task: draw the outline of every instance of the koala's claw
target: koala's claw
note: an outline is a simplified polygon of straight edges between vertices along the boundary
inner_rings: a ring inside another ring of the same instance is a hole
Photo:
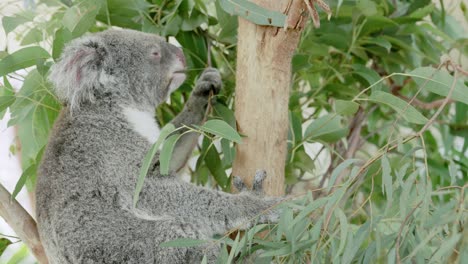
[[[208,68],[203,71],[198,81],[195,89],[194,94],[200,96],[209,96],[209,95],[212,90],[213,94],[218,94],[221,89],[222,85],[222,83],[221,76],[218,70],[214,68]]]
[[[264,170],[257,170],[255,175],[254,178],[253,184],[253,188],[252,188],[255,193],[263,193],[263,182],[266,177],[266,171]]]
[[[264,170],[257,170],[253,181],[252,192],[258,195],[262,195],[263,193],[263,182],[266,177],[266,171]],[[239,177],[237,176],[233,176],[233,184],[238,191],[241,192],[248,191],[248,189],[246,185],[243,180]]]
[[[238,191],[241,192],[246,191],[247,189],[247,188],[243,180],[238,176],[233,176],[233,184]]]

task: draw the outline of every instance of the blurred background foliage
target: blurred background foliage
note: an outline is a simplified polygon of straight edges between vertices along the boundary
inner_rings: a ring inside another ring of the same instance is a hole
[[[230,246],[220,257],[223,262],[228,262],[256,251],[259,263],[274,261],[280,263],[425,263],[468,262],[467,199],[465,193],[468,176],[468,118],[467,57],[468,53],[467,6],[464,1],[346,0],[327,0],[334,13],[330,20],[321,13],[321,28],[315,28],[309,23],[303,33],[297,52],[292,61],[293,77],[289,108],[290,121],[289,126],[287,167],[285,173],[287,193],[297,198],[282,205],[284,211],[279,225],[258,225],[242,237],[233,238],[223,237],[216,241]],[[13,196],[25,185],[33,192],[37,167],[50,130],[61,107],[46,78],[49,67],[58,59],[65,43],[88,32],[96,32],[112,27],[128,28],[161,35],[182,46],[187,60],[189,79],[155,112],[159,123],[164,126],[181,110],[189,95],[197,75],[209,64],[221,70],[225,86],[211,109],[210,119],[222,119],[236,129],[232,106],[235,94],[236,44],[237,17],[229,15],[221,6],[221,1],[242,2],[237,0],[208,1],[194,0],[60,0],[27,0],[22,10],[1,18],[5,33],[16,38],[22,47],[12,53],[8,46],[0,54],[0,75],[3,79],[0,89],[0,118],[8,110],[12,114],[8,126],[17,126],[21,152],[23,172],[14,191]],[[187,173],[193,183],[230,190],[229,174],[235,151],[233,142],[204,133]],[[23,85],[18,90],[10,84],[12,79],[21,80]],[[269,229],[265,239],[256,238],[254,234]],[[6,9],[8,4],[2,3],[0,11]]]

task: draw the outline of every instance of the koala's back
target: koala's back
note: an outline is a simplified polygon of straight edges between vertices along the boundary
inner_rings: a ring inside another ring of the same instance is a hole
[[[118,232],[123,228],[135,228],[134,236],[145,237],[137,230],[145,230],[150,223],[138,222],[124,209],[130,207],[131,193],[135,185],[134,178],[126,175],[136,175],[148,143],[132,135],[120,112],[109,109],[105,114],[106,108],[89,107],[86,111],[81,111],[73,116],[64,109],[56,122],[54,131],[51,136],[40,167],[36,191],[37,215],[39,230],[47,251],[62,251],[60,252],[48,252],[50,256],[63,256],[65,259],[51,260],[52,263],[87,263],[76,258],[86,258],[84,254],[89,246],[90,253],[112,262],[112,254],[119,254],[125,251],[128,259],[134,254],[143,257],[143,248],[139,251],[133,243],[131,252],[123,248],[99,247],[99,243],[122,246],[122,240],[119,245],[118,240],[125,239],[126,232]],[[77,248],[81,248],[81,252],[77,254]],[[108,263],[101,260],[97,263]],[[101,252],[107,248],[109,252]],[[101,232],[108,228],[108,232]]]

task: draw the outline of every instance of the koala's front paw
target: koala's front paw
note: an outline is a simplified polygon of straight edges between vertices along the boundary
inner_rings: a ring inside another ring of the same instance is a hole
[[[209,96],[210,93],[212,90],[213,94],[218,94],[221,89],[222,85],[221,76],[218,70],[214,68],[208,68],[203,71],[203,72],[200,77],[194,90],[193,94],[197,96],[205,96],[205,97]]]

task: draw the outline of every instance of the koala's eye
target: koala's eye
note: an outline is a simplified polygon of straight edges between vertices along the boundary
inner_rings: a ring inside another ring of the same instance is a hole
[[[159,60],[161,58],[161,54],[159,50],[153,49],[152,51],[151,49],[151,54],[150,54],[152,59],[157,60]]]

